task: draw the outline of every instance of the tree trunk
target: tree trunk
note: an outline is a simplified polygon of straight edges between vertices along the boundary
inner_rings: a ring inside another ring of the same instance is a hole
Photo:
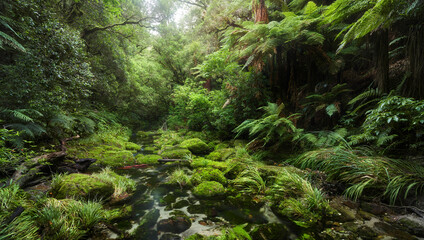
[[[377,38],[375,48],[376,46],[376,73],[375,82],[378,88],[384,93],[388,92],[393,88],[389,82],[389,50],[388,29],[381,29],[377,34]]]
[[[269,21],[267,9],[265,4],[265,0],[253,0],[252,4],[252,8],[255,19],[255,23],[265,23],[265,24],[269,23]]]
[[[403,94],[407,96],[414,97],[420,99],[424,99],[424,44],[423,46],[424,38],[424,25],[416,25],[411,28],[408,35],[407,50],[407,56],[409,60],[409,70],[411,75],[406,81],[403,87]]]

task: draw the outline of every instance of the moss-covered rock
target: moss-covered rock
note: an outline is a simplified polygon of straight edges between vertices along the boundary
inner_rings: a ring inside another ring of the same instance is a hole
[[[133,151],[137,151],[141,149],[141,146],[135,143],[131,142],[125,142],[125,149],[128,150]]]
[[[216,150],[212,152],[208,155],[207,154],[206,158],[214,161],[224,161],[231,157],[231,156],[235,154],[235,149],[231,148],[222,148],[217,150]]]
[[[140,154],[136,156],[136,162],[139,164],[154,164],[158,163],[158,160],[163,158],[159,155],[146,155]]]
[[[203,182],[197,186],[193,189],[193,193],[196,197],[203,198],[211,198],[220,197],[225,195],[225,189],[223,185],[221,183],[213,181],[205,181],[207,182]]]
[[[73,154],[69,154],[79,158],[92,158],[97,159],[96,165],[99,164],[105,166],[117,167],[134,164],[135,159],[132,152],[128,150],[124,150],[123,148],[119,148],[114,146],[104,145],[100,145],[102,146],[98,146],[84,149],[83,147],[78,151]]]
[[[143,148],[143,153],[146,154],[157,154],[158,152],[158,148],[154,146],[147,146]]]
[[[132,208],[131,204],[130,206],[124,206],[126,205],[122,206],[122,207],[110,210],[106,210],[106,214],[105,214],[107,218],[106,220],[109,222],[120,220],[123,220],[131,217],[133,208]]]
[[[185,157],[186,155],[190,155],[191,153],[188,149],[184,148],[174,148],[172,149],[165,149],[160,155],[165,159],[181,159]]]
[[[199,158],[195,158],[190,164],[192,168],[204,168],[208,167],[215,168],[219,169],[223,171],[223,170],[227,169],[228,164],[225,162],[219,162],[210,160],[202,157],[197,157]]]
[[[95,177],[89,175],[83,174],[71,174],[60,178],[57,182],[53,184],[52,189],[53,196],[59,199],[68,198],[96,199],[108,199],[115,192],[114,187],[112,183],[103,181]]]
[[[214,148],[214,150],[224,149],[225,148],[229,148],[229,144],[224,142],[222,142],[217,144],[216,144]]]
[[[289,239],[289,232],[288,227],[282,224],[276,223],[272,223],[268,224],[265,224],[257,226],[248,234],[253,238],[251,239],[260,240],[280,240]]]
[[[210,151],[209,146],[204,142],[198,138],[193,138],[184,141],[179,145],[183,148],[186,148],[190,150],[192,153],[197,154],[204,154]]]
[[[191,177],[189,181],[189,184],[193,185],[197,185],[205,181],[215,181],[220,183],[224,185],[227,183],[227,179],[225,178],[223,173],[218,169],[212,168],[200,168],[195,171],[195,172]]]

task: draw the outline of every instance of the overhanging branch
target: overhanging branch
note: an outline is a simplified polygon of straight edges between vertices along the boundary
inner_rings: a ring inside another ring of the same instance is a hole
[[[148,27],[142,24],[146,19],[147,21],[148,17],[146,17],[138,20],[132,20],[128,19],[121,23],[117,23],[102,27],[95,27],[91,29],[86,29],[82,31],[81,37],[83,38],[98,31],[102,31],[114,28],[114,27],[128,25],[138,25],[141,27]]]

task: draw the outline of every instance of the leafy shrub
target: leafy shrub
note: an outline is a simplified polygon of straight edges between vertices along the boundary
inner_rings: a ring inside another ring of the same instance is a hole
[[[362,126],[363,133],[351,137],[351,143],[355,144],[367,142],[376,144],[378,146],[390,149],[399,148],[411,148],[416,149],[424,144],[424,100],[419,101],[414,99],[397,96],[387,96],[379,102],[377,108],[369,111],[365,121]]]

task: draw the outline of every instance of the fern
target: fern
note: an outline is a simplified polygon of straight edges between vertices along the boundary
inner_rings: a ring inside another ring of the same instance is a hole
[[[300,115],[296,114],[293,114],[286,118],[281,116],[284,108],[284,104],[279,105],[272,103],[268,103],[268,105],[259,109],[266,110],[262,118],[255,120],[247,120],[234,129],[237,138],[238,137],[245,132],[249,132],[249,137],[254,139],[248,144],[251,144],[258,141],[263,142],[263,146],[267,145],[268,143],[272,143],[278,145],[285,142],[291,141],[291,139],[302,132],[302,129],[297,129],[291,119],[295,119]]]

